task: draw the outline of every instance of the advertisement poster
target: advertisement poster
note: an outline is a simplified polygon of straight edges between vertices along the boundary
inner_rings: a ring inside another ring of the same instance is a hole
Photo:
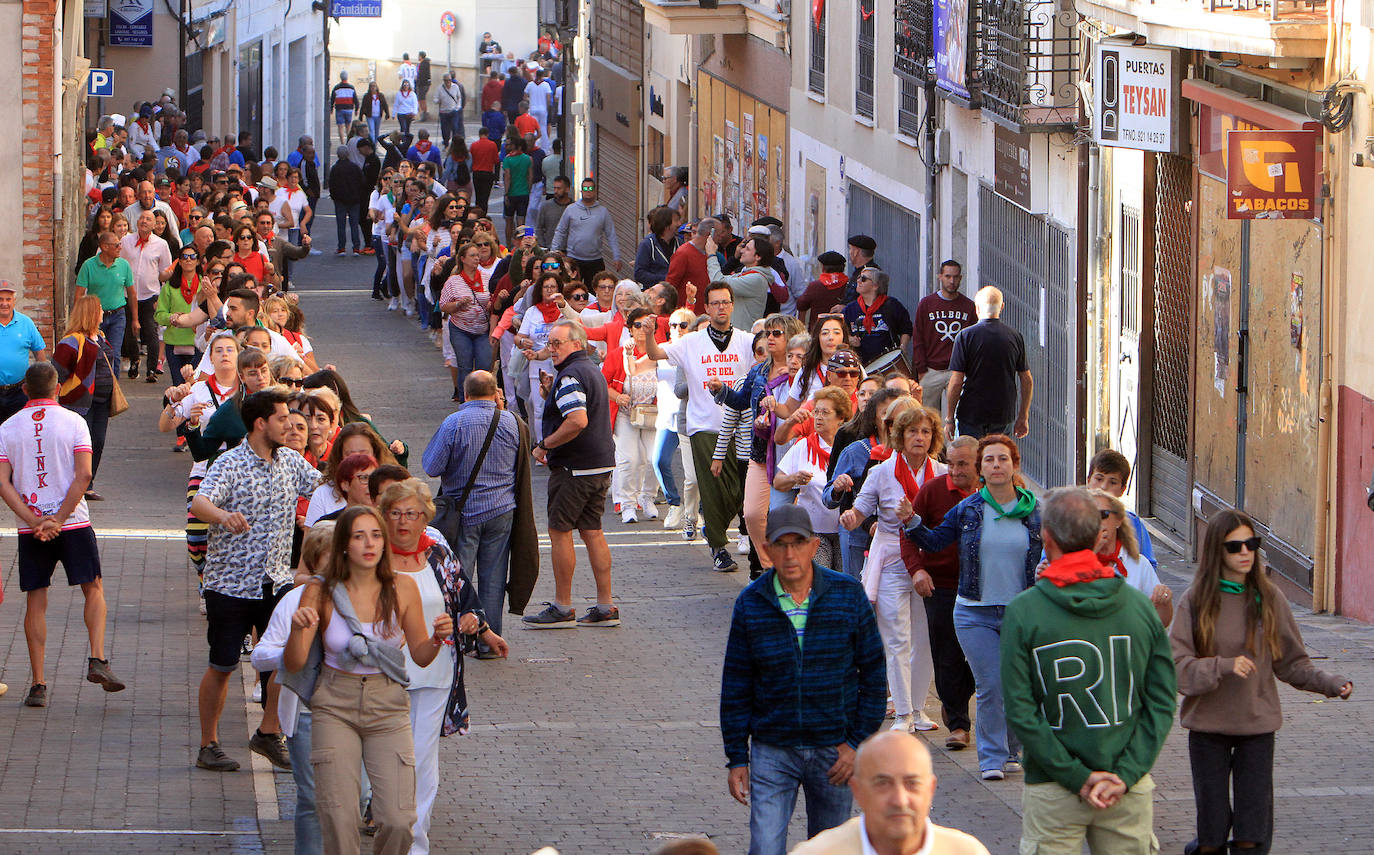
[[[741,190],[742,196],[741,223],[752,223],[756,217],[755,210],[754,185],[756,177],[754,161],[754,114],[744,113],[741,148]]]
[[[786,211],[785,201],[786,199],[784,170],[785,164],[782,146],[775,146],[773,159],[774,169],[775,190],[772,198],[774,207],[782,214]]]
[[[724,139],[719,135],[713,135],[710,165],[707,175],[707,179],[703,184],[703,204],[707,212],[716,212],[720,210],[721,197],[720,192],[724,169]]]
[[[109,0],[109,46],[147,47],[153,47],[153,0]]]
[[[1214,318],[1214,333],[1213,337],[1214,363],[1213,379],[1215,389],[1221,397],[1225,398],[1229,361],[1231,275],[1229,270],[1216,266],[1212,276],[1211,299]]]
[[[1314,219],[1318,213],[1317,193],[1319,183],[1316,155],[1321,135],[1315,131],[1232,130],[1226,134],[1227,160],[1228,219]]]
[[[761,134],[757,138],[757,177],[755,195],[755,207],[757,216],[761,217],[770,215],[769,192],[769,159],[768,139],[767,135]]]
[[[1175,150],[1174,127],[1177,109],[1172,50],[1110,42],[1100,42],[1098,47],[1097,108],[1093,117],[1095,138],[1102,145],[1163,152]]]
[[[735,122],[726,120],[726,129],[723,181],[724,201],[724,212],[734,221],[738,222],[740,207],[739,164],[738,157],[740,140],[739,129]]]
[[[1291,278],[1289,303],[1290,337],[1291,346],[1300,350],[1303,325],[1303,286],[1304,280],[1301,273],[1293,273]]]
[[[968,0],[934,0],[934,35],[936,58],[936,70],[937,86],[965,98],[969,97],[966,81],[968,46]]]

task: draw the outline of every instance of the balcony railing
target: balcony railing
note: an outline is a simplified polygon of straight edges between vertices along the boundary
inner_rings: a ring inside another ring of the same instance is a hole
[[[1021,132],[1062,130],[1074,127],[1078,122],[1076,78],[1079,55],[1076,11],[1061,7],[1057,0],[974,0],[978,7],[976,74],[983,107],[994,120]]]
[[[1299,60],[1325,57],[1327,39],[1326,0],[1072,0],[1082,15],[1100,20],[1113,27],[1129,30],[1145,38],[1150,44],[1213,52],[1246,54]]]
[[[933,3],[929,0],[898,0],[895,6],[895,34],[894,69],[898,74],[915,81],[924,82],[928,79],[934,58],[933,45]]]

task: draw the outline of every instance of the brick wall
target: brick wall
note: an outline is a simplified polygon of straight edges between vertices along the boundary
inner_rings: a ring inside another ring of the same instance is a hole
[[[55,41],[54,23],[57,12],[57,0],[23,0],[21,40],[21,125],[32,132],[23,134],[21,146],[22,183],[25,191],[22,195],[22,270],[5,273],[20,286],[18,307],[33,320],[50,344],[53,340],[54,300],[58,279],[57,270],[59,242],[56,238],[53,170],[58,167],[54,157],[52,128],[60,115],[61,95],[55,84],[54,66],[60,58]]]
[[[643,9],[637,0],[594,0],[592,7],[593,54],[604,57],[620,67],[637,74],[643,74],[643,32],[644,22]]]

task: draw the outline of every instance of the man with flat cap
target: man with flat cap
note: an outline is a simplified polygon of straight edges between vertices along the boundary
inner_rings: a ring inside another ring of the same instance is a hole
[[[821,323],[821,315],[843,310],[850,281],[844,270],[846,260],[844,255],[831,250],[819,254],[816,259],[820,267],[819,277],[810,283],[797,301],[797,316],[807,323],[811,334],[815,335]]]
[[[929,813],[936,787],[930,754],[922,740],[907,732],[885,731],[870,738],[859,747],[850,784],[854,800],[860,808],[860,815],[837,827],[824,832],[793,850],[792,855],[988,855],[988,851],[976,838],[957,830],[937,825],[930,821]]]
[[[859,272],[868,267],[880,267],[875,260],[877,244],[875,239],[867,235],[859,234],[848,237],[848,256],[852,266],[849,278],[850,280],[845,303],[853,300],[855,296],[855,285]]]
[[[799,788],[805,790],[809,838],[848,820],[853,799],[848,789],[857,747],[881,726],[887,692],[885,658],[874,614],[858,581],[813,562],[819,544],[807,512],[794,504],[771,509],[765,533],[776,565],[740,593],[734,607],[723,670],[720,722],[727,759],[729,792],[738,802],[751,806],[749,855],[781,855],[786,852],[787,830]]]

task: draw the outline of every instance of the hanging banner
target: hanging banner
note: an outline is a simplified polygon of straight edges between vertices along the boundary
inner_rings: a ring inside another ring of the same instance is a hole
[[[968,0],[934,0],[934,32],[937,87],[964,98],[970,97],[967,86],[969,11]]]
[[[1308,131],[1249,130],[1227,132],[1227,210],[1229,219],[1315,219],[1318,210],[1317,201],[1318,177],[1316,166],[1316,149],[1320,141],[1319,133]]]
[[[153,16],[154,0],[109,0],[109,45],[124,47],[153,47]]]
[[[1175,152],[1177,143],[1178,87],[1174,72],[1173,51],[1169,49],[1137,46],[1104,40],[1098,44],[1095,82],[1097,106],[1093,118],[1094,139],[1101,145],[1164,152]]]

